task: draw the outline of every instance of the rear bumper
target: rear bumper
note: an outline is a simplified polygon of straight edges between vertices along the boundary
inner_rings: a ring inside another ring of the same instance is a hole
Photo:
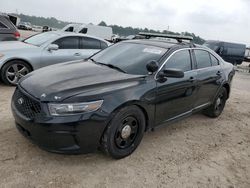
[[[12,111],[16,122],[16,126],[20,133],[37,145],[43,149],[51,152],[60,153],[70,154],[87,153],[93,152],[97,150],[100,144],[100,140],[107,123],[105,118],[96,114],[89,115],[87,119],[82,118],[81,115],[78,117],[67,117],[67,123],[65,123],[64,118],[55,117],[37,121],[38,120],[31,120],[27,119],[21,114],[17,111],[15,107],[12,102]]]

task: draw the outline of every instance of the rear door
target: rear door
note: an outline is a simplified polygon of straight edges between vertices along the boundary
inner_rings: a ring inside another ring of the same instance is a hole
[[[157,81],[156,104],[156,125],[161,124],[168,121],[174,120],[175,118],[183,116],[190,113],[193,107],[194,102],[196,99],[197,90],[196,88],[197,70],[193,70],[193,68],[189,49],[185,49],[180,51],[173,54],[166,63],[162,70],[171,68],[178,69],[184,71],[184,78],[169,78],[163,83]]]
[[[196,60],[197,74],[198,93],[197,97],[195,101],[195,108],[203,107],[204,106],[209,105],[209,103],[213,102],[213,98],[214,98],[221,84],[222,80],[222,72],[221,67],[219,63],[219,60],[209,52],[205,50],[200,49],[198,50],[194,49],[196,50],[193,50],[194,59]]]
[[[102,45],[100,44],[102,44],[100,40],[88,37],[80,37],[80,45],[81,57],[84,59],[89,57],[95,53],[96,53],[102,49]]]

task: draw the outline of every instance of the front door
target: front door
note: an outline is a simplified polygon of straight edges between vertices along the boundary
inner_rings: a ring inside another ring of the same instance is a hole
[[[172,68],[178,69],[184,71],[184,78],[167,78],[166,82],[161,83],[157,80],[156,104],[156,125],[161,124],[168,121],[173,120],[178,117],[180,117],[190,113],[193,107],[194,100],[196,100],[196,95],[197,91],[196,87],[197,71],[192,69],[192,62],[190,56],[190,51],[186,49],[174,53],[167,61],[163,69],[167,69]]]
[[[64,37],[57,40],[53,42],[53,44],[57,44],[59,47],[59,49],[57,50],[48,51],[46,48],[43,50],[41,58],[41,65],[43,66],[47,66],[59,63],[66,62],[70,61],[83,59],[82,57],[82,53],[80,47],[80,41],[79,37],[75,36],[71,36],[67,37]]]

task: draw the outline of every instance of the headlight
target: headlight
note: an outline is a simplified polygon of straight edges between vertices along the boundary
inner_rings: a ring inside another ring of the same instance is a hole
[[[103,100],[99,100],[99,101],[90,102],[80,103],[72,103],[58,104],[54,103],[48,104],[49,108],[49,111],[52,116],[63,116],[79,114],[83,113],[92,112],[97,110],[102,106]]]

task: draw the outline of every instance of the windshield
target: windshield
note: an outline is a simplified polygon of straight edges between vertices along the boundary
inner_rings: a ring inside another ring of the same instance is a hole
[[[52,39],[57,36],[58,36],[58,34],[46,32],[47,33],[43,33],[35,35],[23,41],[26,43],[31,44],[36,46],[40,46],[46,42]]]
[[[146,68],[147,63],[148,63],[153,60],[158,61],[159,61],[162,56],[166,53],[167,49],[162,48],[158,47],[140,44],[125,42],[123,43],[118,43],[106,49],[95,55],[90,59],[92,59],[96,62],[102,63],[103,64],[112,65],[119,68],[120,69],[129,74],[144,75],[148,74],[148,72]]]

